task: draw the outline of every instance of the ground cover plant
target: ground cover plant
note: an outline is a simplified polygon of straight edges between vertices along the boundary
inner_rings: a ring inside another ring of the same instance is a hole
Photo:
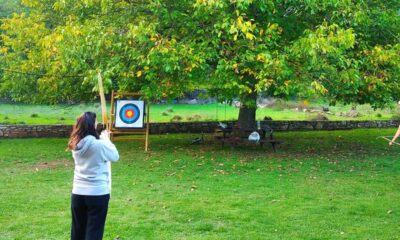
[[[101,108],[99,103],[95,103],[68,105],[55,105],[51,106],[47,105],[13,104],[0,103],[0,124],[73,124],[80,113],[84,111],[93,111],[101,115]],[[152,104],[150,112],[150,122],[170,122],[179,117],[179,121],[183,122],[204,121],[211,121],[236,120],[239,113],[239,109],[228,104],[218,104],[214,103],[193,105],[189,104]],[[321,110],[329,104],[321,102],[285,101],[278,101],[277,103],[265,108],[259,108],[257,111],[257,119],[262,120],[265,116],[270,117],[274,120],[311,120],[316,118],[319,113],[304,112],[303,109],[316,109]],[[343,113],[348,113],[351,109],[352,105],[344,105],[330,106],[329,109],[332,114],[324,114],[330,120],[381,120],[400,119],[398,108],[394,105],[390,108],[374,110],[368,105],[359,105],[356,109],[360,116],[352,117],[338,114]]]
[[[392,135],[395,129],[361,129],[349,131],[333,131],[276,133],[276,137],[285,142],[274,154],[271,149],[222,147],[211,142],[212,136],[206,135],[206,145],[188,145],[196,135],[169,135],[151,136],[151,152],[143,153],[142,142],[116,142],[121,156],[120,162],[113,166],[113,191],[105,233],[105,239],[397,239],[400,226],[399,184],[400,180],[399,146],[388,147],[386,141],[375,138],[380,135]],[[68,139],[1,139],[0,147],[0,239],[65,239],[69,238],[70,218],[69,204],[73,172],[73,163],[70,154],[64,151]]]

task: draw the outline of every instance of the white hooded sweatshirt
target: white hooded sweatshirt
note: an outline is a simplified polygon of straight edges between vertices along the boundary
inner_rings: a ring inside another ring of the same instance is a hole
[[[110,192],[110,188],[111,174],[108,167],[109,161],[114,162],[118,161],[119,157],[119,154],[115,146],[108,138],[96,139],[94,136],[88,135],[77,144],[76,150],[72,151],[72,153],[75,163],[73,186],[72,193],[79,195],[86,195],[95,196],[109,194]]]

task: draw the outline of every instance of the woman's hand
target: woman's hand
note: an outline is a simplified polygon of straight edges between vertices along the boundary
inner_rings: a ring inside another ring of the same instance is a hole
[[[100,135],[100,139],[110,139],[110,132],[107,130],[103,130]]]
[[[390,147],[393,143],[393,141],[390,141],[389,144]]]

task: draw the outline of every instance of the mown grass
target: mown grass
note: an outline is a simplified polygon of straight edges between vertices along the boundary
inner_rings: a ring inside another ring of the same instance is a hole
[[[268,147],[264,149],[248,147],[236,149],[224,148],[212,142],[212,136],[206,136],[206,145],[188,145],[196,135],[171,135],[151,136],[151,151],[144,154],[141,142],[116,142],[121,155],[120,163],[113,165],[113,190],[105,232],[105,239],[398,239],[400,227],[400,179],[399,146],[389,148],[384,140],[375,139],[379,135],[391,135],[395,129],[362,129],[353,131],[276,133],[276,137],[284,141],[276,154]],[[70,194],[73,172],[73,164],[70,154],[64,151],[67,139],[14,139],[0,141],[0,239],[68,239],[70,226]]]
[[[14,104],[0,104],[0,124],[73,124],[77,117],[84,111],[93,111],[101,115],[101,108],[98,103],[73,105],[69,106],[61,105],[48,106],[44,105]],[[183,122],[190,121],[207,121],[236,120],[238,117],[239,109],[229,105],[223,104],[205,104],[201,105],[179,104],[152,104],[150,112],[150,122],[170,122],[174,116],[180,116]],[[261,120],[266,116],[272,117],[273,120],[309,120],[314,118],[318,114],[299,111],[295,110],[296,106],[302,106],[305,104],[294,102],[280,102],[268,108],[260,108],[257,112],[257,119]],[[362,105],[357,107],[358,111],[363,115],[355,118],[335,115],[336,113],[349,111],[351,106],[337,105],[339,106],[331,106],[330,109],[333,114],[326,116],[331,120],[385,120],[390,119],[395,115],[399,115],[396,108],[379,110],[374,110],[368,105]],[[316,102],[306,106],[321,109],[325,104]]]

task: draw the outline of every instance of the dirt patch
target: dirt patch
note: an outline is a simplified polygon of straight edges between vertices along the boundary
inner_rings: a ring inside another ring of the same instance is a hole
[[[71,160],[63,159],[59,159],[61,160],[57,160],[51,161],[41,162],[35,165],[34,168],[35,171],[45,170],[56,169],[54,168],[64,167],[68,167],[73,166],[73,161]]]

